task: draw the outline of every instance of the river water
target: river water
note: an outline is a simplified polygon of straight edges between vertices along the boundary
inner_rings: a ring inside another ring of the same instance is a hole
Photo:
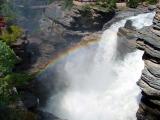
[[[134,26],[138,29],[142,28],[142,27],[151,25],[155,13],[145,13],[147,14],[142,14],[125,19],[115,23],[108,29],[104,32],[99,42],[86,46],[77,48],[71,51],[66,55],[52,64],[49,65],[40,76],[39,80],[46,79],[50,80],[50,84],[54,84],[54,88],[50,88],[51,97],[48,100],[46,105],[43,110],[47,111],[63,119],[72,120],[136,120],[136,111],[137,111],[140,98],[140,90],[136,84],[136,82],[140,77],[144,64],[142,60],[142,56],[143,52],[138,50],[127,54],[123,60],[116,60],[117,37],[117,33],[119,28],[124,26],[125,22],[129,19],[132,20]]]

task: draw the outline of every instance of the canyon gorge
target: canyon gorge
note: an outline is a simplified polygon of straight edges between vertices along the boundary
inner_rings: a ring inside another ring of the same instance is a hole
[[[49,96],[45,102],[44,106],[42,108],[43,110],[53,114],[61,119],[78,120],[85,120],[92,119],[96,120],[100,119],[103,120],[107,119],[112,120],[136,120],[136,112],[138,108],[138,104],[140,101],[140,91],[136,84],[136,82],[140,77],[143,66],[142,56],[143,52],[136,50],[136,38],[138,38],[138,34],[137,31],[141,31],[144,27],[152,25],[152,21],[155,14],[153,13],[146,13],[126,18],[123,20],[114,23],[106,30],[103,33],[100,40],[96,41],[91,44],[83,44],[72,49],[62,55],[62,57],[59,57],[46,67],[46,69],[42,72],[38,78],[38,80],[43,85],[40,87],[47,90],[43,94],[48,94]],[[128,38],[124,39],[127,35],[122,35],[122,31],[124,31],[124,29],[131,30]],[[129,38],[133,38],[133,40],[129,40]],[[128,41],[128,44],[125,42]]]
[[[160,3],[156,5],[147,5],[140,2],[136,8],[126,7],[122,9],[115,8],[107,10],[93,6],[99,3],[88,3],[84,6],[73,4],[71,8],[64,8],[64,0],[36,0],[31,0],[25,1],[13,0],[12,6],[18,14],[17,19],[12,21],[23,29],[23,35],[16,41],[9,46],[14,51],[19,62],[15,64],[15,68],[13,68],[13,73],[25,73],[33,76],[22,87],[19,82],[25,80],[25,75],[19,81],[18,77],[10,77],[0,74],[0,80],[6,80],[10,84],[8,79],[13,79],[18,81],[18,85],[13,85],[8,91],[9,95],[17,95],[19,98],[7,106],[0,104],[0,120],[13,120],[6,116],[11,114],[15,110],[23,111],[27,117],[23,120],[110,120],[160,120]],[[1,83],[0,85],[0,94],[1,93]]]

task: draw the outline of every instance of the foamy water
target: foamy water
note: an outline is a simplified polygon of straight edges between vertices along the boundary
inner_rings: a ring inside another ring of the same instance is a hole
[[[54,88],[52,95],[48,101],[46,107],[43,109],[63,119],[72,120],[136,120],[136,112],[138,108],[139,101],[140,95],[140,91],[137,85],[136,86],[136,81],[140,78],[141,72],[144,66],[142,59],[143,51],[137,51],[130,53],[125,56],[124,60],[115,60],[117,41],[117,32],[120,27],[123,27],[127,19],[131,19],[133,21],[133,25],[138,29],[142,28],[142,27],[151,25],[153,19],[154,13],[147,13],[125,19],[118,22],[114,24],[107,30],[103,34],[100,42],[76,50],[57,62],[56,64],[50,66],[42,73],[41,77],[45,76],[49,79],[56,79],[56,88]],[[57,77],[53,76],[53,70]]]

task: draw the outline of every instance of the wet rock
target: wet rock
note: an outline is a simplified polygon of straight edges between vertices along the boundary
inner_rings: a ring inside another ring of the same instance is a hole
[[[29,54],[29,63],[25,64],[30,73],[35,73],[45,68],[49,62],[53,60],[57,55],[59,53],[73,46],[74,45],[79,44],[83,37],[88,36],[94,32],[100,31],[103,27],[104,24],[110,20],[115,16],[115,11],[104,12],[104,11],[99,10],[95,9],[87,10],[79,6],[75,6],[75,4],[69,11],[68,9],[64,10],[63,6],[62,1],[58,0],[56,0],[46,8],[44,12],[42,18],[36,23],[39,23],[39,32],[35,33],[29,37],[29,41],[30,43],[27,47],[27,51]]]
[[[133,16],[144,13],[148,12],[150,11],[143,9],[145,8],[139,8],[135,9],[129,8],[128,9],[121,11],[116,11],[115,16],[114,18],[104,24],[103,29],[104,30],[108,29],[112,24],[121,20],[128,17]]]
[[[160,118],[159,113],[159,111],[158,113],[154,104],[154,106],[153,108],[153,104],[152,104],[145,100],[147,99],[144,98],[143,97],[139,106],[139,109],[136,115],[138,119],[139,120],[159,120],[159,116]]]
[[[12,108],[8,107],[0,106],[0,119],[3,120],[37,120],[37,115],[35,113],[22,109]]]
[[[154,11],[156,9],[156,5],[149,5],[148,8],[149,11]]]
[[[145,60],[144,63],[145,61],[145,66],[151,74],[152,74],[156,77],[160,78],[160,64],[155,63],[149,60]]]
[[[63,120],[59,118],[50,113],[39,110],[37,112],[38,116],[38,120]]]
[[[137,44],[137,48],[138,48],[145,51],[143,58],[145,65],[145,67],[143,71],[140,79],[137,83],[141,89],[142,91],[142,98],[140,104],[139,109],[137,113],[137,119],[140,120],[159,120],[160,114],[160,63],[159,65],[160,59],[160,5],[157,5],[156,15],[155,16],[153,21],[153,25],[149,27],[146,27],[138,31],[137,34],[138,38],[136,42]]]
[[[141,50],[144,50],[145,49],[145,45],[143,40],[141,39],[137,39],[136,42],[136,47]]]
[[[160,47],[160,40],[159,42],[160,37],[156,35],[158,34],[154,33],[154,31],[150,29],[152,29],[152,25],[151,27],[146,27],[140,30],[139,30],[138,34],[138,38],[142,40],[144,40],[144,42],[149,44],[149,45],[154,47],[155,48],[159,49]]]
[[[62,25],[64,27],[70,30],[81,31],[96,31],[101,30],[103,26],[105,23],[113,18],[115,14],[115,11],[112,11],[104,12],[100,10],[92,8],[91,10],[87,9],[82,8],[84,7],[78,6],[72,6],[74,7],[69,10],[66,10],[64,11],[63,7],[60,2],[55,2],[49,6],[46,10],[45,14],[46,16],[47,17],[53,20],[57,23]],[[54,13],[51,11],[55,11]]]
[[[136,48],[136,39],[137,39],[136,35],[137,31],[136,32],[135,27],[132,26],[132,22],[133,21],[129,20],[125,23],[125,26],[120,28],[119,29],[119,30],[117,34],[118,34],[118,39],[117,50],[116,54],[117,52],[117,58],[119,59],[123,59],[126,54],[130,52],[133,52]]]
[[[140,79],[137,83],[138,86],[140,86],[141,90],[148,95],[153,96],[151,95],[159,96],[160,94],[159,90],[155,89],[150,86],[145,82],[141,79],[141,81]]]
[[[142,72],[141,80],[142,80],[146,83],[151,87],[155,89],[160,90],[160,78],[158,78],[153,75],[149,72],[147,68],[145,68]]]
[[[135,30],[135,27],[133,27],[132,22],[131,20],[127,20],[124,26],[124,28],[132,30]]]
[[[31,93],[27,92],[24,92],[22,95],[22,101],[25,107],[26,108],[32,110],[30,109],[35,109],[39,104],[39,99]]]

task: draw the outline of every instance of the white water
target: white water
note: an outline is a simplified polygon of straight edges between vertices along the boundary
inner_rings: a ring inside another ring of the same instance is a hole
[[[101,41],[97,44],[82,48],[72,53],[55,65],[48,68],[44,74],[49,75],[46,77],[52,77],[52,73],[47,73],[53,69],[56,71],[56,78],[58,79],[57,88],[58,92],[53,93],[52,97],[48,100],[45,110],[54,114],[61,118],[69,120],[136,120],[136,112],[138,108],[138,104],[140,95],[140,91],[137,85],[136,86],[136,81],[140,78],[141,72],[144,66],[142,59],[143,51],[138,51],[131,53],[127,54],[123,61],[118,61],[114,60],[116,54],[117,38],[117,32],[120,27],[124,26],[126,19],[112,25],[109,29],[104,32],[102,36]],[[142,28],[142,27],[151,25],[154,14],[152,13],[149,13],[127,18],[132,20],[134,26],[138,29]],[[61,84],[65,84],[66,88],[62,90]]]

